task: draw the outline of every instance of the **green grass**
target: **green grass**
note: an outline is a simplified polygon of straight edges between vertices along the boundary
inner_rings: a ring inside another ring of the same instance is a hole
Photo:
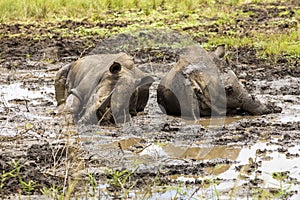
[[[20,161],[13,160],[8,163],[12,169],[4,171],[0,174],[0,195],[1,195],[6,185],[13,179],[17,181],[20,187],[19,192],[25,195],[29,195],[25,197],[30,199],[30,195],[36,193],[41,193],[43,198],[58,199],[103,199],[117,197],[128,198],[130,193],[138,198],[147,199],[164,193],[172,199],[185,199],[189,197],[189,199],[220,199],[220,198],[228,195],[229,194],[217,188],[221,180],[216,176],[211,176],[203,177],[201,183],[197,185],[186,185],[180,182],[173,184],[161,185],[159,179],[151,178],[150,182],[137,190],[136,186],[138,181],[132,176],[136,174],[137,168],[133,171],[128,169],[118,170],[107,168],[106,176],[97,177],[92,173],[88,173],[74,179],[69,179],[66,186],[58,185],[39,185],[33,180],[25,180],[27,173],[23,170],[24,164],[20,164]],[[255,187],[247,191],[255,199],[286,199],[293,195],[295,191],[291,187],[296,184],[299,185],[299,182],[291,177],[289,171],[285,171],[281,172],[273,172],[272,177],[275,181],[274,186],[269,188]],[[232,192],[229,199],[236,199],[234,192]],[[232,191],[239,189],[238,185],[234,185]],[[212,195],[209,197],[203,197],[208,194]],[[100,188],[99,184],[105,186]],[[168,191],[173,191],[173,193],[168,193]],[[69,177],[67,173],[65,177]]]
[[[221,44],[225,44],[229,47],[239,48],[237,47],[249,47],[257,49],[259,56],[264,57],[274,56],[279,55],[286,55],[300,57],[300,42],[298,39],[299,32],[297,30],[293,30],[285,33],[272,33],[268,34],[260,33],[256,33],[255,35],[246,37],[241,37],[234,33],[232,35],[216,37],[214,40],[211,40],[205,45],[210,46],[216,46]]]
[[[158,5],[164,6],[163,4],[164,0],[151,0],[153,1],[139,0],[53,0],[49,1],[45,0],[37,0],[33,1],[29,0],[0,0],[0,11],[1,19],[14,19],[41,18],[71,17],[75,18],[79,18],[88,16],[92,14],[99,13],[99,14],[109,10],[111,11],[113,10],[118,11],[132,9],[138,9],[149,10],[156,9]],[[182,7],[183,6],[187,7],[189,6],[184,4],[190,1],[186,0],[178,6]],[[170,3],[171,1],[166,5],[173,7],[177,7],[176,3]]]
[[[254,44],[257,47],[263,52],[260,52],[266,56],[267,56],[279,54],[298,55],[299,57],[300,53],[300,42],[298,38],[300,33],[296,30],[297,31],[293,31],[279,34],[277,33],[268,35],[266,38],[266,34],[258,34]]]
[[[102,0],[0,0],[0,22],[5,23],[28,23],[33,24],[35,21],[50,32],[46,35],[32,35],[31,37],[37,40],[47,37],[51,37],[59,33],[63,37],[71,37],[75,35],[82,37],[108,37],[114,34],[125,32],[141,28],[163,28],[176,30],[187,33],[193,37],[200,38],[207,38],[208,42],[202,44],[208,48],[221,44],[225,44],[229,47],[237,48],[242,47],[257,48],[259,56],[264,57],[272,55],[287,55],[293,57],[300,57],[299,42],[299,28],[300,10],[298,6],[293,7],[294,16],[290,17],[288,9],[280,12],[278,18],[275,18],[265,24],[257,24],[249,30],[236,27],[236,18],[247,19],[252,15],[258,14],[253,11],[243,11],[242,6],[247,0],[226,0],[221,2],[213,0]],[[87,28],[83,26],[75,29],[52,27],[48,23],[55,23],[66,20],[81,21],[85,19],[96,26]],[[28,33],[1,33],[0,29],[0,37],[7,34],[10,37],[24,37]],[[264,3],[277,2],[276,0],[255,0],[254,3]],[[287,31],[278,29],[278,27],[286,25],[290,27]],[[96,24],[111,24],[111,26],[105,27],[100,27]],[[217,27],[220,31],[213,31],[210,27]],[[265,7],[274,7],[273,4],[269,4]],[[125,24],[123,27],[116,24]],[[249,31],[249,33],[245,34],[245,31]],[[248,23],[247,20],[242,23]]]
[[[0,19],[3,21],[9,19],[18,20],[22,20],[30,18],[34,18],[37,19],[71,17],[75,18],[90,17],[94,14],[101,14],[107,11],[117,12],[127,10],[142,10],[145,14],[149,14],[154,10],[160,10],[165,9],[175,11],[183,11],[181,12],[193,11],[202,8],[205,14],[211,13],[210,9],[219,9],[215,7],[216,1],[212,0],[147,0],[0,0]],[[246,0],[225,0],[221,5],[239,5]],[[261,0],[258,2],[270,2],[270,0]],[[223,6],[224,9],[227,6]]]

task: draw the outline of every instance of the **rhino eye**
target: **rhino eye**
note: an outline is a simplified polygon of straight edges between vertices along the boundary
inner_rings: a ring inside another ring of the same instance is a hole
[[[121,64],[117,62],[115,62],[110,66],[109,70],[112,74],[116,74],[121,71]]]

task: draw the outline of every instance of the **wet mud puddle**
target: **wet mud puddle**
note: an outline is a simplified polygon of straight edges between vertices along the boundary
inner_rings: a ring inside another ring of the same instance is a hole
[[[119,169],[132,169],[140,176],[135,179],[155,179],[156,176],[169,187],[165,192],[153,192],[149,199],[163,198],[172,199],[179,189],[171,186],[180,184],[185,194],[181,194],[181,198],[197,197],[216,198],[216,190],[221,192],[220,196],[226,198],[234,190],[235,195],[244,198],[258,194],[263,190],[274,192],[286,191],[291,193],[292,199],[298,199],[300,192],[298,181],[300,180],[299,158],[300,150],[299,138],[300,108],[300,98],[293,91],[282,94],[281,90],[300,83],[298,79],[287,79],[279,82],[273,81],[270,85],[270,89],[258,94],[259,87],[254,93],[283,107],[283,113],[261,116],[242,116],[208,119],[204,118],[197,121],[189,121],[164,115],[160,110],[156,102],[157,81],[151,89],[150,99],[146,109],[146,114],[134,118],[130,124],[117,127],[78,127],[79,134],[76,139],[93,158],[108,168]],[[19,78],[24,81],[0,84],[1,104],[1,136],[16,136],[24,133],[31,137],[39,137],[42,133],[55,138],[59,132],[57,128],[57,118],[52,115],[55,110],[53,79],[54,72],[30,72],[26,70],[18,73]],[[108,171],[100,167],[87,167],[84,172],[96,172],[104,175]],[[99,187],[104,190],[108,187],[104,179],[103,182],[99,182]],[[130,197],[138,198],[139,190]],[[267,84],[262,81],[261,85]]]
[[[40,123],[41,125],[46,123],[51,124],[53,120],[52,115],[56,109],[54,99],[54,93],[53,82],[54,72],[50,73],[46,70],[20,70],[13,75],[7,75],[7,77],[1,77],[2,80],[5,79],[0,86],[0,91],[1,105],[0,109],[1,119],[1,125],[0,136],[16,136],[20,133],[26,132],[29,136],[31,134],[36,136],[35,131],[27,130],[21,130],[24,129],[30,129],[36,124]],[[6,79],[12,76],[23,81],[11,81]],[[54,130],[49,134],[55,135]],[[2,71],[2,76],[5,75]]]
[[[181,144],[167,143],[152,144],[146,143],[144,138],[131,137],[131,138],[118,140],[110,143],[94,146],[94,150],[109,152],[114,155],[113,160],[119,162],[126,157],[127,163],[121,162],[133,170],[138,169],[139,173],[153,173],[153,172],[165,174],[164,178],[173,183],[180,183],[191,186],[184,188],[187,198],[191,196],[206,197],[210,196],[216,199],[216,194],[212,194],[214,190],[225,192],[222,196],[226,197],[231,192],[233,187],[237,192],[237,196],[244,187],[253,188],[253,185],[249,185],[250,182],[263,188],[272,188],[276,191],[285,189],[292,192],[299,191],[300,169],[299,170],[300,156],[300,150],[299,146],[294,146],[283,150],[282,145],[278,144],[276,139],[270,143],[264,142],[258,142],[253,145],[213,145],[209,143],[193,144],[189,146]],[[176,187],[163,193],[158,193],[153,195],[153,199],[163,196],[170,200],[176,192]],[[197,184],[207,182],[207,186],[195,193]],[[300,195],[294,195],[292,199],[298,199]],[[112,159],[108,154],[105,154],[106,159]],[[118,158],[116,151],[123,156]],[[158,168],[162,171],[157,172]],[[248,196],[254,196],[249,193]],[[186,169],[190,170],[188,173]],[[194,168],[189,166],[195,166]]]
[[[254,196],[258,196],[265,190],[275,195],[284,192],[293,199],[300,199],[300,190],[299,186],[300,174],[300,159],[299,128],[300,98],[296,95],[274,95],[266,94],[260,95],[282,106],[284,112],[262,116],[241,116],[218,118],[205,118],[195,121],[188,121],[163,115],[155,101],[155,84],[154,84],[147,109],[148,115],[140,116],[134,119],[131,125],[123,126],[113,130],[102,128],[97,130],[92,133],[83,131],[80,140],[85,148],[96,155],[98,159],[111,160],[110,165],[117,169],[128,168],[138,172],[142,176],[149,176],[154,173],[170,184],[181,183],[181,189],[186,192],[183,198],[198,197],[206,198],[208,197],[217,198],[215,191],[221,192],[221,198],[231,195],[246,199]],[[160,198],[171,199],[178,192],[178,188],[170,188],[165,192],[153,193],[152,199]],[[136,192],[132,197],[138,197]]]

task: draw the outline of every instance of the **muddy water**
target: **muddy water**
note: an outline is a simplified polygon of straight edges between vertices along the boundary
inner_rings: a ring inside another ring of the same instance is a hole
[[[104,128],[94,130],[94,133],[83,131],[80,140],[86,149],[93,152],[96,157],[105,161],[117,169],[128,168],[136,171],[142,176],[147,176],[144,174],[154,173],[171,183],[180,183],[185,185],[186,198],[192,196],[205,198],[209,196],[216,198],[215,190],[219,191],[222,198],[226,199],[234,187],[234,196],[245,198],[255,195],[255,191],[259,193],[261,188],[266,190],[282,188],[291,191],[293,195],[292,200],[300,197],[294,191],[300,191],[299,185],[296,180],[300,180],[300,172],[299,165],[300,161],[299,128],[300,98],[296,95],[270,95],[267,90],[264,95],[257,91],[253,92],[264,101],[268,100],[282,106],[283,113],[261,116],[239,116],[220,118],[204,118],[197,121],[190,121],[163,115],[156,103],[155,89],[157,85],[157,81],[151,88],[151,93],[149,103],[146,108],[147,114],[134,118],[130,125],[125,125],[115,129],[108,130]],[[173,188],[164,193],[154,193],[151,199],[164,197],[170,199],[177,193]],[[272,87],[270,91],[278,90],[286,83],[291,84],[291,79],[271,82]],[[288,172],[290,176],[281,181],[272,177],[273,172]],[[196,183],[215,180],[218,182],[199,189]],[[298,83],[298,79],[293,79],[294,83]],[[138,194],[132,194],[134,198]]]
[[[86,164],[86,168],[75,172],[81,174],[94,173],[102,177],[106,174],[108,169],[121,170],[125,168],[136,171],[136,175],[132,175],[132,180],[137,180],[138,187],[130,192],[131,198],[139,198],[145,193],[141,188],[155,180],[165,184],[157,184],[149,199],[163,198],[170,199],[177,195],[179,186],[183,192],[179,195],[183,198],[196,197],[217,198],[216,189],[221,198],[227,199],[234,188],[234,195],[243,198],[255,196],[262,189],[270,191],[283,187],[292,193],[291,199],[298,199],[300,190],[299,185],[295,182],[300,180],[299,159],[300,152],[299,137],[300,111],[299,78],[286,77],[279,80],[267,81],[256,81],[252,92],[264,101],[272,101],[283,108],[282,113],[259,116],[239,116],[219,118],[203,118],[197,121],[191,121],[164,115],[159,108],[156,102],[156,87],[163,73],[156,73],[152,66],[152,74],[157,81],[151,86],[150,99],[144,114],[133,118],[130,123],[116,127],[100,127],[96,126],[78,127],[79,135],[75,135],[71,138],[77,146],[82,146],[89,159],[100,164],[94,165]],[[60,118],[56,113],[56,104],[54,100],[53,78],[56,70],[48,70],[60,67],[60,65],[47,67],[37,70],[18,70],[12,73],[2,69],[0,90],[1,96],[1,137],[18,139],[13,139],[18,143],[4,142],[0,146],[13,146],[10,150],[1,147],[1,154],[9,155],[9,151],[21,157],[34,144],[49,142],[59,143],[61,136]],[[104,191],[110,196],[108,180],[102,178],[98,180],[99,190]],[[288,172],[290,176],[281,182],[271,176],[275,172]],[[22,146],[22,141],[28,145]]]
[[[37,135],[30,130],[22,130],[22,128],[31,129],[34,124],[40,122],[50,122],[54,119],[50,114],[54,112],[56,103],[54,101],[53,96],[54,92],[53,87],[53,80],[54,72],[50,73],[46,70],[30,70],[6,71],[3,68],[1,72],[2,84],[0,85],[1,103],[0,113],[2,114],[0,134],[4,136],[16,136],[20,133],[25,132]],[[52,130],[50,134],[55,134]]]

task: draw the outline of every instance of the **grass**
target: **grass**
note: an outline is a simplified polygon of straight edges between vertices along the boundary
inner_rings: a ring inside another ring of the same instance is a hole
[[[266,38],[265,34],[258,34],[254,45],[263,50],[261,53],[267,56],[279,54],[298,55],[300,55],[300,42],[298,38],[299,36],[299,32],[297,31],[293,31],[289,32],[280,34],[276,33],[274,34],[270,34],[268,38]]]
[[[222,179],[218,179],[218,177],[203,177],[202,182],[193,186],[186,185],[184,182],[178,182],[175,184],[163,185],[159,184],[159,180],[154,179],[148,184],[144,186],[145,188],[136,189],[138,180],[132,179],[132,176],[136,174],[136,170],[131,171],[127,169],[120,170],[108,169],[106,176],[106,179],[97,177],[92,173],[88,173],[78,179],[69,180],[66,186],[55,185],[47,186],[45,185],[41,188],[35,181],[31,180],[24,181],[22,176],[26,176],[26,171],[22,170],[23,166],[17,161],[12,160],[9,164],[12,167],[10,171],[4,172],[4,170],[0,176],[1,183],[0,192],[0,196],[6,184],[12,179],[16,178],[21,187],[19,192],[26,195],[31,195],[39,190],[43,198],[60,199],[95,199],[120,198],[124,199],[133,197],[136,198],[148,199],[163,194],[172,199],[220,199],[226,195],[229,199],[235,199],[235,194],[231,193],[229,198],[227,193],[217,188]],[[277,182],[272,188],[256,187],[251,190],[251,196],[256,199],[286,199],[294,195],[294,191],[290,188],[294,184],[300,184],[290,176],[289,172],[272,172],[272,178]],[[240,186],[236,185],[231,189],[234,190]],[[65,177],[69,177],[68,173]],[[102,188],[98,186],[102,184]],[[83,187],[85,191],[82,190]]]
[[[247,18],[255,14],[255,4],[253,11],[243,10],[241,6],[248,1],[242,0],[227,0],[221,3],[213,0],[198,0],[194,1],[188,0],[179,1],[163,0],[94,0],[53,0],[49,1],[43,0],[0,0],[0,22],[7,23],[16,23],[27,24],[36,21],[44,28],[50,30],[47,35],[39,35],[31,36],[36,40],[49,37],[59,33],[64,37],[77,35],[80,37],[107,37],[116,33],[126,32],[140,28],[170,28],[181,32],[185,32],[193,37],[199,38],[206,37],[209,41],[202,45],[209,47],[221,44],[225,44],[229,47],[239,48],[247,46],[258,50],[258,56],[264,57],[278,55],[287,55],[291,57],[300,57],[298,21],[300,17],[299,7],[293,7],[294,16],[289,16],[290,11],[283,8],[279,13],[277,18],[272,19],[265,24],[256,24],[249,30],[237,27],[236,19],[245,18],[241,25],[248,23]],[[95,27],[77,27],[76,29],[60,28],[52,28],[48,23],[57,23],[64,20],[81,21],[85,19]],[[11,37],[23,37],[22,33],[16,33],[12,34],[0,32],[0,37],[7,34]],[[251,2],[260,3],[264,3],[277,2],[274,0],[257,0]],[[287,31],[278,29],[278,27],[286,25],[290,27]],[[98,24],[110,24],[110,26],[99,27]],[[271,4],[267,7],[272,8],[275,7]]]
[[[12,179],[16,178],[18,181],[20,185],[23,192],[28,195],[28,194],[32,194],[32,193],[38,185],[37,184],[36,182],[32,180],[28,180],[28,181],[23,180],[21,169],[23,168],[23,165],[20,164],[20,161],[18,161],[12,160],[9,164],[11,168],[12,169],[6,172],[4,169],[0,175],[0,194],[2,193],[7,182],[8,182]]]
[[[42,0],[37,0],[33,1],[29,0],[2,0],[0,3],[0,11],[2,19],[7,18],[23,19],[32,18],[54,18],[63,16],[68,17],[78,18],[85,17],[92,13],[102,13],[109,10],[114,11],[112,10],[118,11],[132,9],[142,9],[145,13],[149,13],[150,11],[158,8],[158,6],[163,7],[167,7],[173,9],[192,9],[192,5],[190,0],[180,1],[176,1],[154,0],[150,1],[142,0],[54,0],[50,1]],[[199,0],[195,3],[204,2]]]
[[[147,15],[152,13],[154,11],[170,10],[173,12],[186,12],[195,11],[201,8],[202,13],[205,15],[223,13],[219,10],[227,9],[229,6],[242,4],[246,0],[227,0],[222,2],[221,7],[217,6],[216,1],[212,0],[177,0],[173,1],[169,0],[150,0],[152,1],[144,0],[53,0],[49,1],[45,0],[0,0],[0,18],[2,21],[9,20],[26,20],[32,18],[37,19],[60,18],[70,17],[75,18],[83,18],[87,17],[89,18],[96,14],[100,15],[108,12],[112,12],[117,14],[125,10],[137,10]],[[260,2],[271,2],[266,0],[260,0]]]
[[[299,7],[293,7],[294,16],[289,16],[290,11],[286,10],[281,6],[282,10],[278,13],[278,17],[271,20],[265,24],[254,24],[250,29],[237,26],[236,20],[241,18],[246,20],[238,23],[243,25],[248,23],[247,18],[254,14],[257,7],[253,6],[254,10],[248,11],[244,11],[241,6],[247,1],[241,0],[227,0],[222,3],[212,0],[199,0],[195,1],[187,0],[182,1],[160,0],[153,0],[149,1],[143,0],[73,0],[69,1],[65,0],[53,0],[49,1],[43,0],[0,0],[0,22],[7,23],[11,23],[32,24],[35,20],[41,28],[50,29],[46,35],[37,34],[32,36],[33,39],[38,40],[60,34],[64,37],[70,37],[76,35],[80,37],[108,37],[113,34],[126,32],[140,28],[167,28],[184,32],[196,38],[207,38],[209,41],[202,45],[208,48],[221,44],[225,44],[229,47],[237,48],[242,47],[256,48],[260,57],[275,56],[288,56],[294,58],[299,58],[300,54],[299,46],[299,34],[298,21],[300,17]],[[79,21],[86,20],[95,26],[91,27],[77,27],[74,29],[53,27],[57,23],[65,20]],[[0,32],[0,36],[17,37],[28,36],[26,32],[9,34]],[[265,3],[276,2],[275,0],[256,0],[255,3]],[[291,28],[281,30],[277,27],[288,25]],[[109,26],[97,26],[100,24],[109,24]],[[272,8],[274,7],[271,3],[268,7]],[[34,34],[33,30],[30,34]]]
[[[208,42],[207,46],[216,46],[220,44],[224,44],[230,47],[238,48],[239,47],[248,47],[257,49],[259,57],[265,57],[263,58],[272,57],[286,56],[296,58],[300,56],[300,42],[298,38],[299,31],[293,30],[285,33],[272,33],[268,36],[263,33],[256,33],[256,35],[246,37],[240,36],[234,34],[232,35],[216,37],[215,39]]]

